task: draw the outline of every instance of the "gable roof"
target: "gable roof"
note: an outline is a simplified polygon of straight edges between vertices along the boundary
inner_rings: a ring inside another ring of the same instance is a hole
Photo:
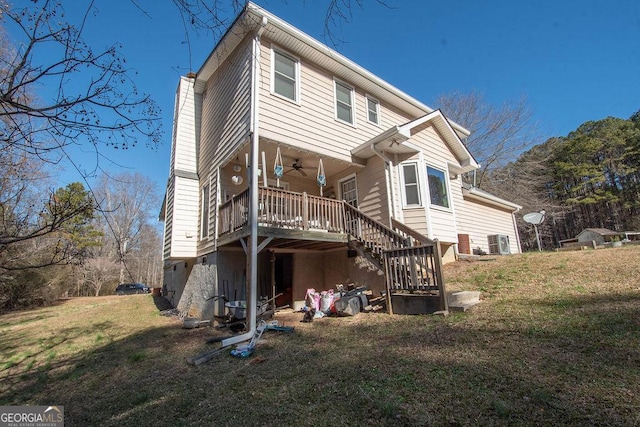
[[[592,232],[598,234],[602,236],[610,236],[624,234],[605,228],[586,228],[579,233],[577,237],[581,235],[586,232]]]
[[[413,154],[418,152],[418,150],[405,143],[411,136],[411,131],[415,128],[426,123],[431,123],[443,137],[447,145],[451,150],[459,161],[460,167],[452,167],[451,169],[457,173],[463,173],[472,170],[477,169],[479,166],[449,122],[439,109],[404,124],[392,127],[368,141],[351,150],[351,155],[365,159],[372,157],[375,153],[372,146],[379,150],[383,150],[391,154]]]
[[[230,53],[239,45],[246,35],[264,26],[264,31],[263,35],[281,47],[309,60],[332,73],[337,77],[346,80],[380,100],[399,108],[416,117],[420,117],[436,111],[375,75],[339,53],[269,12],[253,3],[249,2],[221,39],[197,73],[195,85],[196,92],[203,91],[207,81],[215,71],[225,60]],[[451,121],[448,125],[456,132],[459,138],[464,138],[470,135],[469,130]]]

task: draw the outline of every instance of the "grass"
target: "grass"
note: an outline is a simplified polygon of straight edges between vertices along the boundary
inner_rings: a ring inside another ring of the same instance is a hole
[[[640,425],[640,246],[593,251],[528,254],[500,257],[488,262],[460,262],[445,266],[448,290],[481,290],[483,302],[470,312],[439,316],[389,316],[385,314],[363,314],[350,318],[327,318],[300,324],[301,314],[278,315],[288,326],[295,326],[295,333],[266,332],[253,357],[237,360],[226,353],[199,367],[189,366],[184,360],[211,347],[204,340],[217,332],[213,328],[183,329],[175,319],[160,316],[151,296],[79,298],[49,308],[0,315],[0,405],[64,405],[67,426],[202,425],[554,425]]]

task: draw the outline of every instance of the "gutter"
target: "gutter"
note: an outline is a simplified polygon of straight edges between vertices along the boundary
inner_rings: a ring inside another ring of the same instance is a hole
[[[257,284],[258,276],[257,272],[258,236],[258,177],[257,168],[259,161],[259,136],[258,132],[259,124],[259,90],[258,85],[260,74],[259,66],[260,40],[268,22],[267,18],[263,17],[260,27],[257,31],[253,41],[252,50],[252,63],[251,108],[251,147],[250,172],[250,210],[249,214],[250,226],[249,250],[247,255],[249,263],[249,277],[247,301],[247,323],[250,329],[245,333],[222,340],[221,344],[222,348],[252,339],[256,333],[257,307]]]

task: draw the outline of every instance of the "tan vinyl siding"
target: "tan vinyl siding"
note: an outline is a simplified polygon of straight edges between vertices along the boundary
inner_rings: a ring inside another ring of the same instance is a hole
[[[172,212],[171,231],[171,248],[169,254],[170,258],[187,258],[196,256],[196,246],[198,238],[198,225],[199,189],[198,180],[185,178],[177,176],[174,179],[174,199]]]
[[[199,192],[200,196],[199,209],[198,207],[199,220],[198,222],[199,226],[198,235],[199,239],[197,252],[198,256],[209,253],[215,249],[216,229],[216,225],[218,209],[217,201],[218,181],[214,172],[211,179],[201,180]],[[208,237],[202,239],[201,221],[200,216],[203,210],[202,205],[203,200],[202,196],[204,188],[209,183],[209,200]]]
[[[440,135],[429,122],[413,129],[409,142],[423,152],[421,164],[419,155],[415,155],[409,160],[418,162],[419,169],[421,199],[423,208],[403,208],[402,213],[405,224],[423,232],[428,236],[431,230],[430,236],[444,242],[457,242],[456,217],[457,202],[452,193],[459,191],[459,182],[452,181],[447,178],[448,172],[448,162],[458,165],[458,161]],[[448,192],[449,208],[431,207],[428,193],[428,182],[426,170],[428,166],[444,171],[448,186]],[[396,186],[397,190],[396,199],[398,203],[402,203],[402,194],[404,190],[398,178]],[[396,174],[401,174],[400,168],[395,168]],[[428,217],[424,206],[428,209]]]
[[[171,242],[173,231],[173,214],[175,187],[175,176],[171,176],[168,183],[166,195],[165,217],[164,224],[163,258],[164,259],[168,259],[170,256],[171,246]]]
[[[425,161],[432,166],[442,169],[444,168],[447,161],[457,164],[458,161],[440,135],[434,128],[434,127],[427,123],[413,130],[410,142],[421,149],[424,154]]]
[[[485,204],[475,200],[464,199],[460,205],[456,206],[457,212],[458,233],[463,234],[468,234],[470,238],[470,247],[472,250],[479,247],[489,254],[488,235],[492,235],[501,234],[509,236],[509,240],[511,253],[518,253],[517,239],[513,225],[512,214],[510,210],[503,210],[491,205]]]
[[[357,174],[357,183],[359,203],[359,208],[366,214],[388,226],[390,223],[389,214],[384,161],[376,155],[368,160],[366,167]]]
[[[197,170],[197,145],[196,140],[199,129],[199,96],[194,93],[192,80],[182,76],[176,92],[173,127],[170,177],[168,182],[167,193],[163,254],[165,259],[195,255],[195,237],[189,241],[186,237],[187,233],[197,233],[197,217],[192,216],[192,211],[198,207],[198,196],[193,197],[193,184],[197,188],[197,180],[189,180],[177,175],[192,174],[194,177]],[[191,181],[190,185],[184,183]]]
[[[446,211],[432,208],[430,211],[431,223],[431,229],[434,237],[443,242],[457,242],[457,237],[454,214],[450,211]]]
[[[346,161],[351,161],[351,149],[372,138],[391,126],[404,123],[414,117],[403,116],[380,103],[380,126],[367,122],[366,93],[355,86],[355,127],[335,119],[334,76],[310,63],[303,58],[298,58],[300,62],[300,102],[293,102],[271,93],[271,45],[264,37],[261,49],[260,90],[260,136],[323,155],[334,157]],[[353,86],[351,82],[341,79],[340,81]]]
[[[221,67],[212,76],[207,83],[202,102],[202,127],[201,131],[199,169],[200,173],[208,178],[210,171],[221,165],[227,159],[238,149],[250,132],[251,56],[251,41],[249,37],[235,50]]]
[[[219,185],[216,171],[233,156],[246,141],[250,134],[251,106],[251,38],[246,38],[217,70],[206,83],[206,88],[202,96],[202,126],[200,140],[199,174],[201,182],[199,190],[200,194],[205,183],[210,183],[211,192],[209,214],[209,237],[198,241],[198,254],[205,254],[215,249],[218,201],[223,201],[220,191],[227,190],[231,194],[238,187],[228,188],[226,184],[230,177]],[[202,210],[199,202],[198,216]]]
[[[428,235],[427,223],[424,208],[410,208],[403,210],[403,216],[404,218],[402,222],[406,225],[412,228],[420,233],[424,235]]]
[[[199,114],[197,111],[199,106],[198,97],[194,93],[193,83],[189,78],[181,78],[176,99],[177,104],[176,106],[174,120],[174,137],[172,159],[172,172],[178,170],[192,172],[197,172],[196,136],[198,132]]]

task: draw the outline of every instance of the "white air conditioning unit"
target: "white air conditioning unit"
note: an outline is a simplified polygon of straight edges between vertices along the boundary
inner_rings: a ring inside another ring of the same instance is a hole
[[[509,236],[505,235],[488,235],[489,250],[490,254],[501,255],[505,255],[510,254]]]

